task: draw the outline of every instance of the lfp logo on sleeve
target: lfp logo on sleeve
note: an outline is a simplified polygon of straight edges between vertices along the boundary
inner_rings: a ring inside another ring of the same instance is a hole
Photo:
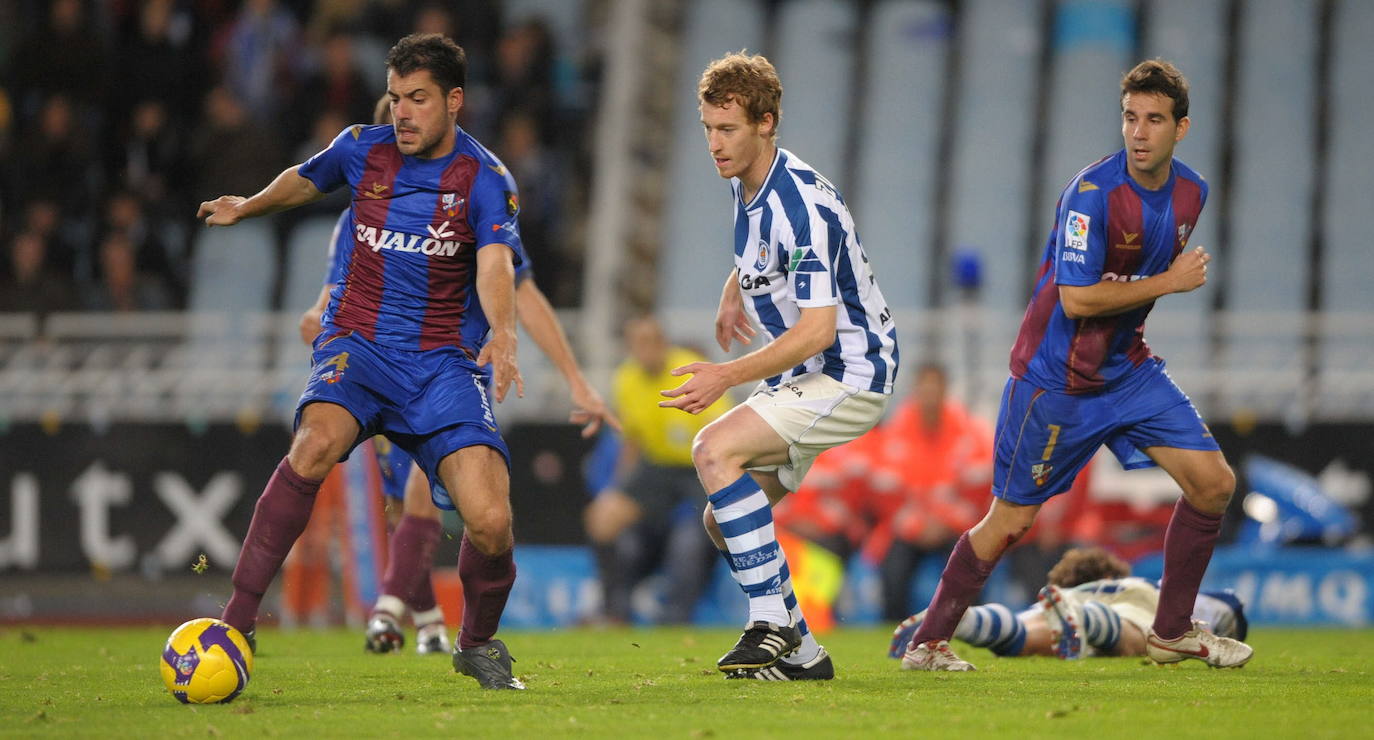
[[[1083,251],[1087,251],[1087,240],[1090,223],[1090,217],[1074,210],[1069,210],[1065,228],[1065,247]]]

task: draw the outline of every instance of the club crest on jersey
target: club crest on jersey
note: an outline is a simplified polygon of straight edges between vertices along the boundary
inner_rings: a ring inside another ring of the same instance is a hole
[[[457,193],[443,193],[441,196],[441,207],[446,215],[451,218],[455,216],[465,203],[465,199],[458,197]]]
[[[1187,246],[1187,242],[1191,232],[1190,224],[1184,223],[1179,225],[1177,232],[1178,236],[1179,244],[1181,248]]]
[[[1053,470],[1053,466],[1042,462],[1031,465],[1030,472],[1033,480],[1036,486],[1044,486]]]
[[[770,254],[769,252],[768,245],[764,240],[760,240],[758,244],[758,256],[755,263],[755,269],[762,271],[767,267]]]

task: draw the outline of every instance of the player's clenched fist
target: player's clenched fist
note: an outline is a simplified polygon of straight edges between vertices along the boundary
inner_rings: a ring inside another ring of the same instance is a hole
[[[1167,270],[1172,279],[1173,285],[1173,292],[1186,292],[1194,290],[1205,284],[1207,279],[1207,265],[1212,258],[1201,245],[1180,255]]]
[[[207,226],[230,226],[242,219],[236,206],[246,200],[243,196],[225,195],[211,201],[201,202],[197,214],[197,219],[203,219]]]

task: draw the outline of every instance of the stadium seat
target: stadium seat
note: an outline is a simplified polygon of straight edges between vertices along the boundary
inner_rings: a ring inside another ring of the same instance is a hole
[[[960,66],[960,87],[954,99],[955,110],[948,119],[955,128],[950,176],[940,186],[951,188],[948,239],[951,248],[972,250],[980,256],[982,284],[977,303],[984,318],[967,361],[953,364],[953,369],[978,373],[971,398],[990,397],[994,403],[1005,379],[1009,352],[1031,287],[1031,250],[1038,261],[1046,235],[1037,230],[1027,243],[1031,206],[1029,199],[1030,156],[1038,130],[1027,122],[1027,112],[1035,110],[1036,72],[1041,43],[1035,6],[1015,0],[974,0],[963,5],[958,41],[960,57],[978,62]]]
[[[1224,246],[1222,279],[1225,283],[1228,310],[1254,316],[1259,312],[1296,312],[1307,308],[1308,279],[1311,269],[1307,247],[1313,237],[1311,205],[1315,135],[1314,124],[1317,3],[1305,1],[1253,4],[1240,16],[1234,142],[1234,168],[1231,182],[1230,243]],[[1222,369],[1239,379],[1267,369],[1287,377],[1305,355],[1305,329],[1301,322],[1284,321],[1231,337]],[[1262,412],[1278,411],[1285,400],[1256,398]],[[1227,383],[1227,397],[1233,406],[1243,388],[1239,383]],[[1285,141],[1283,146],[1272,145],[1277,138]]]
[[[687,4],[685,26],[679,57],[681,70],[675,83],[672,149],[667,180],[674,188],[667,198],[662,250],[659,265],[660,307],[666,311],[697,310],[712,312],[705,323],[680,323],[684,329],[698,329],[702,346],[711,343],[711,324],[719,295],[719,288],[731,268],[732,216],[729,185],[719,178],[706,151],[696,100],[697,83],[704,66],[727,50],[760,51],[763,37],[763,9],[757,0],[702,0]],[[709,291],[702,286],[716,286]]]
[[[1374,127],[1374,98],[1367,94],[1369,70],[1374,69],[1374,49],[1367,41],[1374,33],[1374,4],[1355,0],[1336,3],[1331,54],[1328,143],[1324,181],[1324,208],[1320,218],[1325,238],[1321,270],[1323,329],[1318,346],[1320,404],[1317,413],[1345,418],[1367,417],[1374,409],[1374,342],[1370,342],[1374,331],[1374,293],[1369,287],[1370,276],[1374,276],[1374,254],[1365,231],[1368,221],[1369,197],[1374,191],[1374,174],[1367,165],[1374,160],[1374,142],[1367,133]]]
[[[782,144],[834,183],[843,194],[855,186],[846,179],[850,165],[845,159],[845,132],[849,127],[852,104],[853,76],[857,50],[853,42],[857,29],[857,4],[843,0],[796,0],[781,5],[777,14],[777,45],[768,56],[777,66],[784,88],[783,128],[787,133]]]
[[[888,0],[875,6],[869,24],[867,78],[861,85],[866,95],[860,124],[858,183],[849,189],[849,203],[869,257],[882,277],[881,285],[889,306],[895,309],[917,308],[929,305],[929,285],[935,221],[935,194],[947,181],[938,169],[939,145],[944,116],[945,57],[950,38],[950,17],[942,4]]]
[[[270,309],[271,294],[277,277],[275,237],[269,221],[249,220],[228,228],[202,229],[194,249],[188,301],[192,324],[191,338],[186,347],[184,372],[174,393],[177,412],[190,416],[219,414],[232,417],[241,409],[256,406],[260,401],[260,382],[266,359],[264,322]]]

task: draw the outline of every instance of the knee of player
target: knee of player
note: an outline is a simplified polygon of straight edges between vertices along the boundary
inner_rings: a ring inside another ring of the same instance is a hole
[[[721,435],[715,432],[712,426],[708,426],[697,433],[692,446],[692,461],[698,471],[704,473],[719,468],[731,466],[730,452],[727,448]]]
[[[1224,510],[1234,493],[1236,486],[1236,478],[1234,472],[1229,465],[1223,464],[1220,468],[1201,483],[1196,493],[1208,509],[1215,511]]]
[[[484,538],[498,538],[503,536],[511,530],[511,513],[508,507],[494,505],[480,508],[475,511],[463,511],[462,514],[465,527],[473,539]]]
[[[302,427],[293,440],[288,458],[292,469],[299,475],[307,478],[318,479],[323,478],[338,460],[342,444],[326,431],[307,427]]]

